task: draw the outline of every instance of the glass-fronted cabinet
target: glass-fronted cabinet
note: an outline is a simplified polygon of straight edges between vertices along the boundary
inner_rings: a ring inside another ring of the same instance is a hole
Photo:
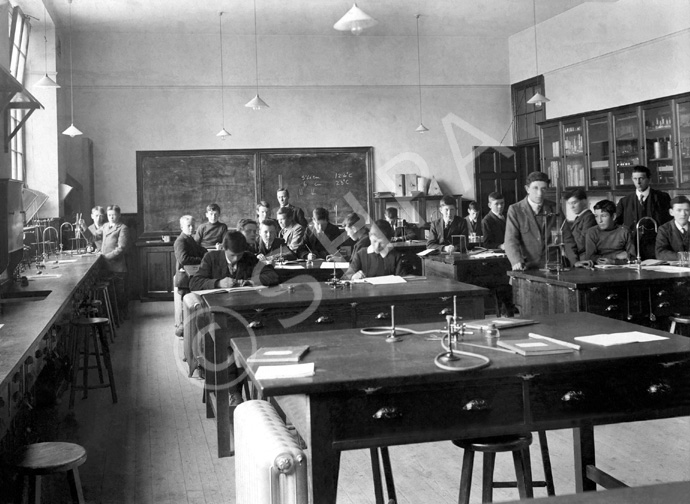
[[[561,142],[560,125],[556,123],[541,128],[542,162],[542,170],[546,171],[553,186],[558,178],[561,167]]]
[[[563,122],[563,129],[564,151],[564,166],[563,181],[562,185],[566,187],[585,186],[586,182],[585,175],[585,149],[583,121],[580,119],[575,121]]]
[[[603,188],[611,186],[612,161],[610,144],[609,139],[610,134],[609,127],[609,119],[608,115],[587,118],[585,122],[586,126],[587,148],[590,170],[590,186],[594,188]]]
[[[670,102],[663,104],[651,105],[643,107],[643,114],[645,133],[646,166],[650,169],[652,184],[675,185],[675,177],[673,159],[673,147],[674,143],[672,122],[672,110]]]
[[[679,164],[680,186],[684,188],[690,187],[690,99],[678,101],[676,105],[676,109],[678,128],[678,147],[677,152],[679,156]]]
[[[640,136],[639,119],[637,108],[629,110],[616,112],[612,113],[613,119],[613,124],[615,148],[615,180],[617,186],[632,185],[632,167],[640,164],[640,153],[641,147]]]

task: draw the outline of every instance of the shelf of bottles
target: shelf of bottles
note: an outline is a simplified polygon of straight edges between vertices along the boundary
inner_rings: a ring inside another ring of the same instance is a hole
[[[590,185],[594,188],[611,186],[611,173],[612,173],[609,137],[609,121],[607,116],[603,116],[586,119],[586,123],[590,171]]]
[[[583,186],[586,184],[585,175],[585,155],[584,146],[583,123],[581,119],[580,121],[563,123],[564,153],[564,164],[565,172],[562,178],[564,187],[570,187]]]
[[[679,128],[678,131],[678,150],[680,157],[680,179],[681,187],[690,187],[690,100],[686,101],[677,102],[677,119]]]
[[[561,168],[561,145],[560,124],[554,124],[541,128],[543,150],[542,155],[543,159],[542,166],[542,171],[546,171],[551,181],[559,180],[558,174]]]
[[[651,106],[643,108],[643,113],[645,129],[646,155],[646,165],[650,170],[652,184],[675,184],[675,177],[673,159],[673,142],[672,111],[670,103],[663,105]]]
[[[615,153],[615,165],[616,167],[615,178],[617,186],[632,185],[632,168],[640,163],[640,139],[639,118],[636,110],[614,113],[613,115],[614,129]]]

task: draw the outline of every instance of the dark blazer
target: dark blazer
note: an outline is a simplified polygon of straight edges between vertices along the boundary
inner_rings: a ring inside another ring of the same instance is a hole
[[[447,230],[445,229],[444,222],[442,218],[432,223],[430,229],[430,235],[427,241],[427,249],[431,249],[442,250],[444,246],[451,245],[451,236],[458,235],[467,235],[467,228],[465,220],[463,218],[456,216],[451,222]]]
[[[577,252],[578,260],[584,260],[586,245],[585,235],[588,229],[597,225],[596,220],[592,212],[588,209],[577,216],[573,222],[568,222],[568,225],[573,236],[573,238],[577,247]]]
[[[363,249],[366,250],[371,244],[368,233],[356,241],[353,246],[350,258],[350,261],[352,261],[359,251]]]
[[[361,270],[367,278],[379,276],[394,275],[404,276],[406,273],[402,255],[396,250],[390,250],[384,259],[379,253],[368,253],[368,248],[362,248],[353,256],[348,271],[344,274],[344,278],[351,278],[353,274]]]
[[[492,212],[489,212],[482,220],[482,235],[483,239],[482,246],[491,249],[499,248],[504,242],[505,238],[506,222],[505,215],[503,219],[501,219]]]
[[[527,270],[544,266],[545,242],[542,236],[543,226],[539,224],[526,196],[525,198],[509,207],[506,219],[506,227],[504,247],[512,266],[522,262]],[[547,243],[551,243],[551,235],[549,231],[556,229],[558,216],[562,221],[564,217],[560,211],[555,215],[556,209],[555,203],[545,200],[542,207],[542,213],[550,215],[541,218],[547,220],[546,226],[548,234],[546,238]],[[564,242],[564,253],[571,262],[575,262],[575,242],[569,230],[564,230],[563,236]]]
[[[263,240],[259,240],[257,256],[262,254],[266,257],[271,259],[276,258],[281,255],[281,245],[282,249],[283,258],[287,260],[292,260],[296,258],[295,254],[289,249],[285,241],[281,237],[276,237],[271,244],[270,248],[266,246]]]
[[[183,266],[200,264],[202,259],[206,252],[206,249],[196,242],[195,238],[184,233],[181,232],[174,243],[174,253],[176,258],[178,271]]]
[[[218,281],[222,279],[230,276],[229,266],[225,256],[224,250],[212,250],[207,253],[202,260],[198,272],[194,275],[190,277],[190,288],[192,291],[197,290],[204,290],[217,288]],[[279,283],[279,278],[273,267],[260,262],[252,253],[245,253],[240,259],[237,264],[237,269],[233,277],[235,280],[250,280],[256,285],[275,285]]]
[[[659,227],[672,219],[669,213],[670,205],[670,197],[668,193],[650,188],[650,192],[648,197],[645,202],[644,209],[640,209],[640,213],[644,216],[648,216],[654,219]],[[624,197],[618,202],[616,212],[616,223],[625,225],[631,232],[631,236],[633,243],[637,243],[636,225],[638,221],[638,215],[639,203],[635,192]],[[647,222],[650,228],[646,228],[644,232],[639,235],[640,250],[638,254],[644,259],[655,258],[655,245],[656,235],[650,222]]]
[[[465,221],[467,229],[467,236],[469,237],[470,234],[473,233],[480,235],[482,234],[482,225],[480,220],[478,219],[474,224],[473,226],[472,222],[469,217],[465,217]]]
[[[301,258],[306,258],[310,251],[315,254],[317,258],[324,259],[329,255],[337,254],[339,248],[348,238],[344,231],[337,226],[329,222],[326,227],[322,236],[318,237],[312,226],[308,227],[306,233],[304,241],[304,246],[299,250],[298,255]]]
[[[649,196],[645,202],[644,216],[652,217],[659,226],[672,219],[669,213],[671,199],[668,193],[650,188],[650,192]],[[635,192],[624,197],[618,202],[616,212],[616,223],[624,225],[634,233],[634,229],[638,219],[637,209],[639,204]]]
[[[677,253],[681,251],[690,251],[690,232],[685,233],[684,239],[674,221],[669,221],[658,228],[655,245],[656,259],[671,261],[678,260]]]
[[[107,223],[102,227],[103,235],[101,248],[101,252],[106,260],[106,265],[109,271],[121,273],[127,272],[126,254],[131,243],[130,231],[128,227],[121,223],[113,225]]]

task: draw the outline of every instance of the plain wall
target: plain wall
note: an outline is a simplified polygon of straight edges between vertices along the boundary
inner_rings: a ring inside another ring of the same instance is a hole
[[[537,25],[538,63],[539,72],[544,75],[546,94],[551,101],[546,106],[547,119],[613,107],[690,91],[690,3],[686,0],[620,0],[610,3],[587,2]],[[509,38],[510,70],[511,84],[535,76],[535,59],[534,28],[529,28]]]
[[[119,203],[125,213],[136,211],[136,150],[154,150],[366,146],[375,147],[376,191],[394,190],[395,173],[434,175],[444,191],[474,198],[472,145],[496,145],[510,126],[510,96],[508,82],[508,52],[506,39],[479,40],[465,37],[421,37],[423,122],[430,130],[426,135],[414,132],[419,123],[419,106],[416,37],[401,37],[333,36],[259,35],[259,92],[270,108],[256,111],[243,107],[256,93],[253,36],[224,35],[225,103],[225,127],[233,136],[223,141],[215,136],[222,126],[219,49],[217,24],[206,33],[140,33],[74,32],[73,37],[74,85],[74,123],[94,142],[95,204]],[[60,132],[70,124],[68,85],[61,90]],[[67,33],[61,32],[63,55],[57,66],[62,76],[68,75]],[[71,139],[60,138],[61,146]]]

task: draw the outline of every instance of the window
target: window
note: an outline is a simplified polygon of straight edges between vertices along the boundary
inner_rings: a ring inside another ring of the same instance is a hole
[[[539,139],[539,130],[536,124],[545,120],[545,105],[537,106],[526,102],[537,92],[545,95],[543,75],[511,85],[512,97],[512,104],[514,120],[514,137],[516,145],[531,143],[537,143]]]
[[[20,84],[24,85],[26,64],[30,30],[29,18],[23,14],[19,7],[15,7],[9,12],[10,44],[10,73]],[[25,135],[21,127],[10,143],[10,147],[12,170],[12,178],[20,180],[26,180],[25,146]],[[23,120],[27,112],[25,109],[10,109],[9,118],[9,130],[13,131]]]

